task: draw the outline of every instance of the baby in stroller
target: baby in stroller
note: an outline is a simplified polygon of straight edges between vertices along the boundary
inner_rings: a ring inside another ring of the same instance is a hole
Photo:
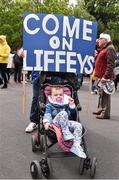
[[[44,157],[39,161],[35,160],[31,162],[30,169],[31,175],[33,179],[38,179],[42,178],[42,174],[46,178],[52,178],[52,169],[50,163],[50,158],[57,158],[72,157],[76,156],[80,157],[80,163],[79,172],[81,176],[84,172],[84,169],[90,170],[90,178],[94,178],[96,170],[97,163],[97,159],[95,157],[91,160],[89,156],[84,136],[85,135],[85,131],[84,127],[80,124],[79,112],[81,109],[80,103],[78,98],[78,94],[79,86],[76,74],[72,73],[66,74],[68,73],[61,73],[57,72],[53,73],[49,72],[45,73],[42,73],[40,81],[39,117],[39,122],[37,132],[33,134],[31,139],[32,145],[32,151],[35,152],[38,150],[42,152]],[[56,144],[57,142],[63,151],[54,152],[50,151],[51,147]]]
[[[63,87],[61,86],[56,85],[51,87],[51,93],[48,97],[48,102],[45,109],[45,113],[44,115],[43,122],[45,130],[47,130],[50,128],[48,127],[53,128],[53,124],[56,126],[61,128],[61,130],[63,137],[64,141],[68,141],[71,140],[73,141],[73,145],[71,146],[70,151],[82,158],[86,158],[86,154],[84,153],[83,149],[80,144],[81,144],[82,130],[82,125],[78,122],[74,121],[74,119],[76,112],[76,107],[73,99],[64,93]]]

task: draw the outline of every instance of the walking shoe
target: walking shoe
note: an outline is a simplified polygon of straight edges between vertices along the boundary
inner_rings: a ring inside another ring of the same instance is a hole
[[[27,127],[26,127],[25,131],[26,133],[30,133],[34,131],[37,127],[38,126],[34,123],[32,122],[31,121]]]
[[[94,94],[96,93],[93,91],[91,91],[92,96]]]
[[[7,85],[4,85],[0,88],[3,89],[7,88]]]
[[[78,142],[74,142],[74,143],[71,148],[70,151],[77,155],[78,156],[85,159],[86,157],[85,151],[84,153],[82,146],[81,148],[81,146]]]
[[[64,141],[73,140],[74,138],[73,134],[68,130],[67,130],[63,132],[62,131],[63,135]]]
[[[98,90],[96,89],[94,90],[95,94],[98,94]]]
[[[99,119],[110,119],[110,116],[108,116],[100,114],[101,115],[97,115],[96,118]]]
[[[103,110],[101,109],[96,112],[93,112],[94,115],[100,115]]]

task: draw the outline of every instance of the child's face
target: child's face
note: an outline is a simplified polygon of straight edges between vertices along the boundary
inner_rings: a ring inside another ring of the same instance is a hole
[[[51,97],[53,101],[53,102],[62,103],[64,99],[64,95],[63,90],[62,88],[56,89],[58,88],[52,88],[51,93]]]

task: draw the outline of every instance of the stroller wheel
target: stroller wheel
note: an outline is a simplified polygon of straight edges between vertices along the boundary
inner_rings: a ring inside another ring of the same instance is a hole
[[[80,161],[79,172],[81,176],[84,172],[84,167],[85,159],[81,158]]]
[[[30,172],[33,179],[42,179],[42,175],[41,168],[39,162],[35,160],[36,161],[32,161],[30,167]]]
[[[94,157],[91,164],[90,169],[90,177],[92,180],[95,176],[97,163],[97,159],[98,158]]]
[[[36,152],[37,150],[37,139],[35,135],[34,134],[31,138],[32,150],[32,152]]]
[[[48,160],[48,163],[46,159],[42,159],[40,162],[40,164],[43,176],[48,179],[51,179],[52,171],[51,165],[49,161]]]

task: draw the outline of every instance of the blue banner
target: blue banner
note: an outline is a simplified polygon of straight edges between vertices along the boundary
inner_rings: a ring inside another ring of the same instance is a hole
[[[93,72],[94,54],[97,31],[97,22],[88,21],[82,18],[76,18],[72,16],[67,16],[51,14],[31,14],[25,13],[23,21],[23,48],[25,53],[24,64],[24,69],[27,70],[49,71],[64,72],[71,72],[80,74],[82,73],[89,74]]]

